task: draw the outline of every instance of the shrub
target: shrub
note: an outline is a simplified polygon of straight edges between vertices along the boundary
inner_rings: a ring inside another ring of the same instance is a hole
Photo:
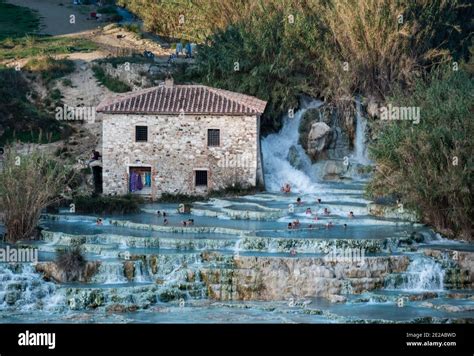
[[[323,98],[336,104],[342,110],[353,103],[347,99],[357,93],[365,97],[372,96],[381,101],[397,85],[408,87],[413,84],[413,80],[435,65],[454,59],[466,58],[471,33],[470,22],[473,7],[463,0],[431,1],[396,1],[346,0],[290,2],[273,0],[266,2],[259,2],[229,25],[219,27],[199,48],[196,61],[197,70],[189,72],[189,80],[256,96],[269,102],[262,120],[262,132],[278,129],[281,124],[280,116],[298,105],[298,97],[301,93]],[[404,16],[402,25],[397,21],[400,14]],[[288,16],[293,16],[293,23],[289,22]],[[234,71],[236,62],[240,68]],[[345,61],[349,67],[344,71]]]
[[[80,246],[75,246],[70,248],[62,250],[57,250],[56,255],[56,264],[60,271],[65,274],[66,278],[65,277],[66,281],[78,281],[81,277],[84,270],[87,262],[81,250]]]
[[[46,143],[56,141],[69,136],[72,130],[70,126],[66,123],[55,120],[54,117],[46,112],[44,107],[45,101],[40,103],[31,103],[28,97],[28,93],[32,93],[32,89],[24,78],[21,73],[11,69],[6,69],[0,68],[0,104],[0,115],[4,131],[0,138],[0,145],[6,144],[12,141],[19,140],[23,142],[37,142]]]
[[[39,72],[43,80],[47,83],[71,73],[75,70],[75,65],[72,60],[64,59],[55,59],[49,56],[46,57],[30,59],[25,66],[26,69],[35,72]]]
[[[107,74],[99,65],[94,65],[92,69],[97,80],[111,91],[121,93],[131,91],[131,87],[127,84]]]
[[[67,78],[65,79],[63,79],[62,82],[63,85],[68,87],[72,87],[73,85],[71,80]]]
[[[105,214],[120,214],[135,213],[140,211],[140,206],[143,202],[142,198],[131,194],[113,197],[105,196],[78,196],[74,198],[75,207],[77,212],[82,213]]]
[[[65,169],[63,165],[53,160],[44,154],[34,151],[22,156],[12,149],[7,149],[4,162],[3,169],[0,173],[0,210],[5,212],[4,218],[7,235],[7,241],[14,242],[21,240],[34,238],[34,232],[37,226],[41,212],[45,208],[60,199],[60,195],[67,185],[69,173]]]
[[[437,70],[427,80],[417,79],[413,91],[397,90],[389,101],[394,106],[420,106],[420,124],[415,124],[406,121],[398,122],[384,122],[377,140],[370,148],[371,157],[376,163],[375,176],[369,187],[369,192],[372,196],[395,195],[400,196],[404,205],[417,210],[425,221],[450,236],[460,236],[472,240],[472,218],[474,214],[473,187],[474,127],[472,94],[474,90],[474,82],[471,76],[464,71],[453,72],[450,67],[447,71]]]

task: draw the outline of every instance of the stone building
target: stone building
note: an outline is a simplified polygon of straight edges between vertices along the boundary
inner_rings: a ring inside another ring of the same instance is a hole
[[[108,98],[101,102],[97,108],[102,117],[102,125],[103,193],[109,195],[121,195],[129,192],[156,198],[165,193],[176,194],[203,195],[212,190],[220,190],[233,185],[248,187],[263,185],[263,174],[259,139],[260,117],[266,107],[266,102],[250,96],[200,85],[173,85],[172,80],[167,80],[164,85]]]

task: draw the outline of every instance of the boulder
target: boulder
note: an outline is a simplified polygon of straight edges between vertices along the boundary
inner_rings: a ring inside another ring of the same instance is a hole
[[[321,168],[321,174],[324,180],[325,179],[334,179],[342,177],[347,171],[348,169],[348,165],[344,165],[344,161],[338,160],[328,160],[323,163],[323,164]]]
[[[323,150],[328,146],[330,139],[330,135],[331,129],[326,123],[322,122],[317,122],[312,124],[311,129],[308,135],[308,141],[307,145],[308,149],[308,153],[316,160]]]
[[[125,261],[124,264],[124,274],[129,281],[133,281],[135,272],[135,268],[134,263],[133,261]]]
[[[301,158],[297,148],[294,145],[290,147],[287,157],[287,159],[291,165],[292,166],[297,169],[300,170],[304,169],[303,168],[303,162]]]

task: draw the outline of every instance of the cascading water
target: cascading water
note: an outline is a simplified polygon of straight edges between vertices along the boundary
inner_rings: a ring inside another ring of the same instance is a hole
[[[64,297],[57,289],[54,283],[44,281],[41,275],[35,272],[33,266],[28,264],[0,264],[0,310],[8,310],[12,309],[26,311],[39,309],[48,310],[52,310],[64,306]]]
[[[299,126],[304,113],[311,108],[316,108],[322,105],[322,101],[314,100],[308,103],[303,103],[303,108],[297,111],[293,117],[285,116],[283,127],[280,132],[268,136],[262,140],[262,150],[264,166],[266,188],[270,191],[279,191],[282,186],[286,183],[290,184],[294,192],[312,193],[318,188],[314,181],[311,162],[303,148],[298,142],[299,138]],[[302,170],[293,167],[288,160],[288,153],[293,146],[301,161]]]
[[[367,154],[366,137],[367,120],[362,114],[361,103],[359,98],[355,99],[356,105],[356,129],[354,145],[354,153],[352,159],[357,163],[364,165],[371,164]]]
[[[100,265],[98,273],[94,276],[93,281],[94,283],[113,284],[127,283],[128,281],[124,274],[124,266],[122,262],[118,261],[119,262],[111,262],[103,263]]]
[[[134,264],[134,281],[140,283],[146,282],[150,282],[151,280],[147,269],[145,264],[141,261],[135,261]]]
[[[424,256],[416,256],[408,267],[405,273],[404,273],[398,278],[390,280],[385,289],[395,290],[399,290],[415,292],[424,291],[436,291],[443,290],[445,273],[441,265],[432,259]]]

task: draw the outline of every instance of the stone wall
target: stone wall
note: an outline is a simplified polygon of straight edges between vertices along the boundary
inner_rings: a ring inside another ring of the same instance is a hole
[[[129,167],[140,166],[151,167],[152,181],[151,195],[155,198],[166,192],[172,194],[205,194],[210,190],[219,190],[237,183],[245,187],[256,186],[257,181],[258,149],[258,119],[254,116],[216,116],[194,115],[171,116],[167,115],[146,115],[102,114],[103,122],[103,194],[119,195],[128,193],[128,179]],[[195,187],[194,170],[208,170],[208,188]],[[207,129],[220,129],[220,147],[207,147]],[[148,142],[135,142],[135,128],[137,126],[148,126]]]

